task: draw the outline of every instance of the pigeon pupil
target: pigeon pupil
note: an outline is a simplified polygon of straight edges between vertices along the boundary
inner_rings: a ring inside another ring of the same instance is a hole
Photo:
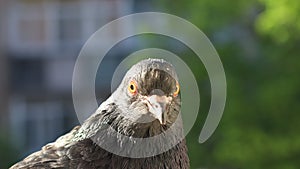
[[[130,88],[133,92],[134,88],[134,87],[131,83]]]

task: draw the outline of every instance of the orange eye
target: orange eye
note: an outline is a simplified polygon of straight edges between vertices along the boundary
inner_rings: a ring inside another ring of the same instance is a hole
[[[174,97],[178,96],[180,89],[179,83],[177,81],[176,86],[176,90],[173,94]]]
[[[137,86],[135,81],[131,81],[129,84],[128,89],[131,94],[136,94],[137,92]]]

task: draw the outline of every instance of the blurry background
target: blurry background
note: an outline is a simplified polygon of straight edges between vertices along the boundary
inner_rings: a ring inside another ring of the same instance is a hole
[[[183,2],[175,0],[160,1],[114,0],[97,1],[93,0],[0,0],[0,7],[0,150],[0,168],[6,168],[36,150],[46,143],[54,141],[58,136],[68,131],[78,123],[73,106],[71,88],[73,67],[78,54],[84,43],[92,33],[108,22],[119,17],[136,12],[151,11],[165,12],[177,15],[190,21],[201,29],[209,38],[217,50],[224,65],[228,86],[228,92],[226,108],[220,124],[213,136],[203,144],[199,144],[197,140],[208,110],[210,101],[210,86],[207,74],[200,60],[184,45],[168,38],[154,35],[139,36],[124,41],[111,50],[100,67],[96,83],[96,92],[100,103],[109,96],[111,77],[116,66],[129,54],[139,49],[151,47],[159,47],[174,52],[187,62],[197,77],[201,98],[201,104],[199,116],[194,127],[187,137],[189,152],[192,168],[257,169],[261,168],[284,169],[300,169],[300,125],[300,80],[299,76],[300,72],[300,1],[290,0],[250,0],[228,1],[192,0]],[[121,27],[113,31],[117,33],[123,31]]]

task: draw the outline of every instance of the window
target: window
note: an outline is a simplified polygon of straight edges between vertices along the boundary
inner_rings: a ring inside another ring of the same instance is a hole
[[[44,64],[42,60],[40,59],[32,58],[30,59],[12,59],[11,61],[11,65],[12,79],[11,77],[12,90],[16,92],[25,91],[29,91],[39,92],[44,84],[43,85],[44,79]]]
[[[69,1],[61,0],[46,1],[28,0],[24,0],[22,1],[13,1],[9,9],[8,30],[11,38],[8,40],[10,51],[22,54],[25,52],[31,52],[47,53],[48,51],[52,52],[58,52],[69,50],[78,50],[91,35],[102,26],[106,23],[121,16],[132,13],[132,5],[131,0],[104,0],[100,1],[90,0],[67,0]],[[121,27],[114,30],[112,30],[112,35],[116,35],[126,29]]]
[[[55,101],[35,101],[25,100],[24,98],[16,97],[16,96],[11,100],[10,113],[10,122],[12,130],[12,135],[16,138],[15,143],[21,147],[22,147],[23,151],[27,153],[39,150],[42,146],[51,141],[54,141],[65,129],[65,122],[67,118],[66,114],[62,105],[62,103]]]

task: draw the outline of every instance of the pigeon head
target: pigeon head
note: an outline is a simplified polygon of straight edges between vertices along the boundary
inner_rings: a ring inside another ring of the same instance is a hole
[[[141,124],[146,127],[153,126],[164,126],[168,127],[175,122],[180,108],[180,88],[177,75],[173,66],[169,63],[161,59],[146,59],[148,60],[143,60],[131,67],[123,79],[119,87],[114,94],[114,98],[118,100],[118,106],[123,110],[121,115],[125,118],[133,122]]]

